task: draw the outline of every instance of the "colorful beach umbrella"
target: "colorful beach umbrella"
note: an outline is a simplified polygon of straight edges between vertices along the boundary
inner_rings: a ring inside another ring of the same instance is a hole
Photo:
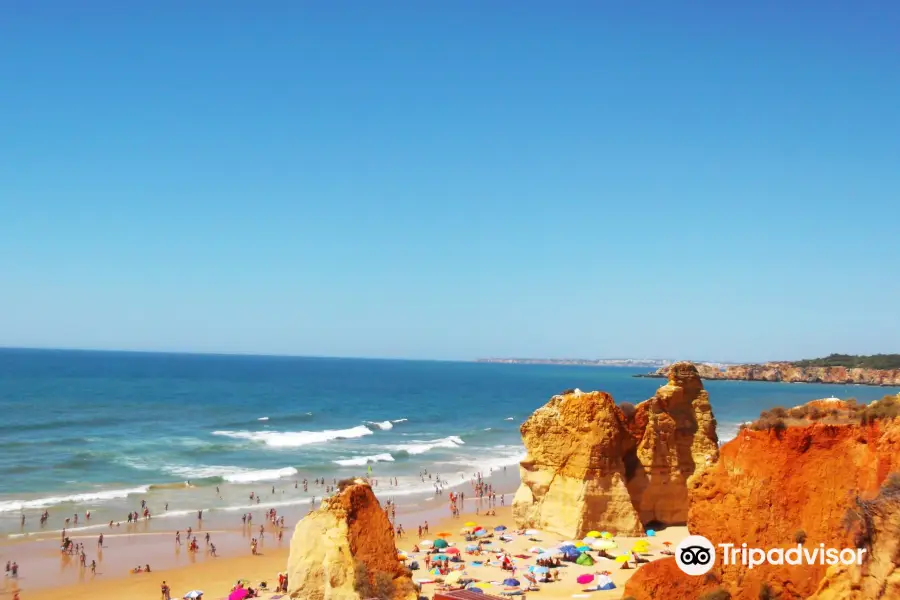
[[[489,533],[485,530],[483,529],[479,529],[474,532],[475,537],[482,537],[487,535]]]
[[[503,525],[500,525],[496,527],[495,526],[494,531],[500,532],[508,530],[507,529],[507,527]]]
[[[455,547],[449,547],[451,548],[447,548],[444,552],[447,554],[452,555],[456,555],[460,553],[459,549]]]
[[[622,563],[631,561],[633,558],[631,555],[627,554],[624,554],[616,556],[615,561],[618,563]]]
[[[597,531],[591,531],[586,534],[586,537],[595,538],[601,537],[601,533]]]
[[[651,529],[649,529],[646,531],[646,535],[649,537],[655,537],[656,535],[656,534],[655,530]]]
[[[587,552],[591,550],[591,548],[590,547],[586,545],[582,545],[582,546],[577,547],[577,550],[581,552]]]
[[[544,574],[549,572],[549,568],[542,566],[534,566],[530,568],[530,570],[535,573]]]
[[[508,578],[503,581],[503,586],[515,587],[520,585],[520,582],[516,579],[512,578]]]
[[[445,554],[437,554],[432,556],[432,560],[441,561],[445,560],[449,560],[449,556]]]
[[[614,540],[600,539],[595,541],[593,545],[594,548],[600,550],[611,550],[617,548],[617,544]]]
[[[607,532],[603,532],[602,531],[601,536],[603,539],[611,539],[614,537],[611,533]]]
[[[440,576],[442,574],[441,573],[440,569],[435,567],[428,572],[432,575]]]
[[[440,539],[435,540],[432,545],[436,548],[445,548],[449,546],[448,542],[442,538],[438,538]]]
[[[454,571],[449,574],[445,579],[445,583],[449,585],[453,585],[458,583],[462,577],[463,574],[462,571]]]
[[[197,590],[193,590],[186,593],[183,597],[183,598],[192,600],[195,599],[202,597],[203,593],[203,591]]]
[[[593,574],[582,574],[577,577],[576,582],[579,584],[586,584],[591,582],[595,579]]]
[[[437,534],[436,533],[437,537],[443,538],[451,536],[452,534],[448,532],[441,532]]]
[[[470,521],[465,523],[464,524],[465,527],[473,528],[477,526],[477,524],[473,522]]]

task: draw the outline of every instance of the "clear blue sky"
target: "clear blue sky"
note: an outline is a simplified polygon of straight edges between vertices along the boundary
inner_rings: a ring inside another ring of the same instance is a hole
[[[0,345],[466,359],[481,356],[651,356],[744,360],[900,351],[900,4],[896,2],[417,2],[19,2],[0,5]]]

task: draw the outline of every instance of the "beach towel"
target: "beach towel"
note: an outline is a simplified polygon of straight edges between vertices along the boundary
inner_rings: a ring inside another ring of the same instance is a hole
[[[434,583],[435,579],[414,579],[415,583],[420,584],[429,584]]]

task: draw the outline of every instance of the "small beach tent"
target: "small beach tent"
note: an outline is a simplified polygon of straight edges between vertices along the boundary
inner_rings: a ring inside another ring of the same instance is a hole
[[[572,560],[576,560],[582,554],[574,547],[567,547],[561,551],[565,559]]]
[[[449,546],[448,542],[446,540],[442,539],[438,539],[433,542],[433,547],[438,548],[445,548]]]
[[[595,560],[587,553],[581,553],[576,560],[576,564],[584,566],[590,566],[595,564]]]
[[[608,590],[615,589],[615,585],[608,575],[600,575],[597,579],[597,590]]]

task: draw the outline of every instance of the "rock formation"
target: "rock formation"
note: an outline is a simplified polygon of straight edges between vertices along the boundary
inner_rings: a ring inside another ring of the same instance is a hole
[[[690,481],[688,527],[691,533],[704,536],[715,544],[731,543],[759,548],[795,547],[801,538],[806,546],[854,547],[842,523],[849,507],[854,506],[857,496],[872,498],[889,473],[900,469],[900,420],[887,419],[864,425],[856,423],[839,425],[815,424],[764,431],[742,430],[735,439],[722,446],[718,462]],[[626,586],[625,593],[638,599],[663,597],[675,600],[693,600],[710,580],[716,580],[737,600],[755,600],[764,584],[781,600],[807,598],[815,591],[825,573],[826,566],[781,566],[763,565],[750,570],[740,565],[723,566],[720,559],[708,578],[680,574],[671,557],[642,566]]]
[[[520,428],[528,455],[521,463],[521,484],[513,501],[513,515],[521,526],[542,528],[576,539],[592,529],[609,529],[624,534],[639,534],[647,522],[682,523],[687,519],[687,481],[716,460],[718,451],[714,420],[706,393],[695,368],[689,363],[679,363],[672,368],[668,384],[660,388],[656,395],[626,413],[616,406],[611,396],[602,392],[583,393],[577,390],[556,396],[532,415]]]
[[[298,524],[292,537],[287,569],[289,584],[289,597],[317,600],[357,600],[370,597],[388,597],[398,600],[416,599],[416,593],[407,571],[399,562],[391,523],[368,484],[361,480],[355,480],[342,486],[338,494],[323,501],[320,508],[303,518]]]
[[[702,364],[697,366],[701,379],[762,381],[775,382],[804,383],[852,384],[895,387],[900,386],[900,369],[885,370],[866,368],[828,367],[798,367],[789,362],[772,362],[763,364],[737,365],[727,366],[724,370],[717,366]],[[667,378],[671,367],[667,366],[659,369],[652,373],[640,376],[647,377]]]

